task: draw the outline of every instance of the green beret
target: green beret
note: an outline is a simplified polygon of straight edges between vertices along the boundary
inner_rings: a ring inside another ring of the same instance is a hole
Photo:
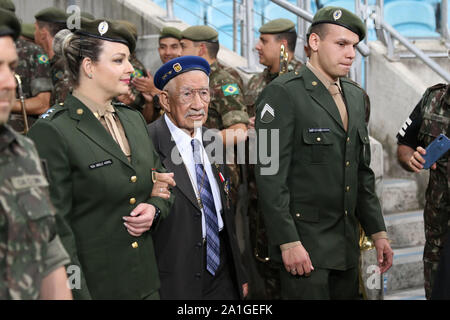
[[[317,11],[318,12],[314,15],[311,27],[323,23],[329,23],[338,25],[346,28],[358,35],[360,41],[363,40],[366,34],[366,28],[362,20],[358,16],[347,10],[343,8],[339,7],[330,6],[328,7],[324,7]]]
[[[81,18],[81,28],[72,31],[76,34],[84,36],[92,37],[108,41],[115,42],[123,43],[129,47],[130,53],[134,52],[136,44],[136,40],[130,31],[120,23],[113,21],[104,19],[90,20],[85,18]]]
[[[15,9],[15,4],[10,0],[0,0],[0,8],[3,9],[13,12],[15,12],[16,8]]]
[[[2,9],[0,9],[0,37],[5,36],[11,36],[15,41],[18,38],[21,32],[21,26],[15,14],[10,11]]]
[[[286,32],[295,32],[295,24],[291,20],[282,18],[278,18],[280,19],[274,19],[260,27],[259,32],[263,34],[274,34]]]
[[[68,16],[64,11],[55,7],[49,7],[51,8],[47,8],[40,11],[35,15],[35,19],[39,21],[47,22],[52,23],[65,24],[67,20]]]
[[[137,41],[138,35],[138,33],[136,25],[131,22],[130,22],[126,20],[116,20],[116,22],[117,22],[123,26],[125,28],[132,34],[136,41]]]
[[[30,23],[22,23],[21,28],[22,26],[22,30],[21,35],[27,38],[34,40],[35,26],[34,24]]]
[[[186,29],[182,32],[182,38],[187,39],[193,41],[201,41],[214,42],[218,42],[218,32],[212,28],[208,26],[203,25],[201,26],[192,26]]]
[[[161,30],[160,34],[159,39],[168,38],[170,37],[175,38],[179,40],[181,40],[182,36],[181,35],[181,31],[178,29],[174,27],[165,27]]]

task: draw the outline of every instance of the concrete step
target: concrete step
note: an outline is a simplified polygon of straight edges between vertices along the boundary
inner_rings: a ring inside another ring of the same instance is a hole
[[[402,248],[414,246],[423,246],[425,243],[425,237],[423,215],[423,210],[415,210],[413,211],[409,211],[389,214],[384,217],[388,235],[391,242],[391,246],[394,248]]]
[[[384,296],[384,300],[425,300],[425,291],[423,286],[419,287],[418,287],[401,290],[396,291]]]
[[[417,184],[415,180],[401,179],[384,179],[383,184],[382,199],[383,211],[385,215],[392,213],[414,210],[420,208],[419,203],[417,197]]]
[[[400,290],[423,286],[424,279],[423,272],[423,264],[422,260],[423,254],[423,246],[411,247],[398,249],[394,249],[394,258],[392,266],[383,276],[385,295],[389,295],[394,292]]]

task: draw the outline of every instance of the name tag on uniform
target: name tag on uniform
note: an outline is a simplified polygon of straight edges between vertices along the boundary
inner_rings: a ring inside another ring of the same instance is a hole
[[[112,165],[112,159],[107,159],[109,160],[106,160],[91,164],[89,166],[90,169],[95,169],[105,166]]]
[[[325,132],[330,132],[330,129],[328,128],[309,128],[308,131],[310,133]]]
[[[47,180],[41,175],[26,175],[18,177],[13,177],[11,178],[12,184],[15,189],[25,189],[33,187],[43,187],[48,186]]]

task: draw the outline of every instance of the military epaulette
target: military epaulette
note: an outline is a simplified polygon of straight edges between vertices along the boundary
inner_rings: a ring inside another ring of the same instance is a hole
[[[60,103],[56,105],[55,105],[47,110],[46,112],[42,114],[39,118],[49,120],[53,119],[56,115],[57,114],[67,109],[64,105],[64,103]]]
[[[286,83],[297,78],[303,76],[297,71],[293,71],[280,75],[273,80],[273,82]]]

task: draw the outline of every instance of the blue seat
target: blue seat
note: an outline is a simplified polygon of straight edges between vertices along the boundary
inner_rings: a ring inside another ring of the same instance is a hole
[[[402,35],[409,38],[436,38],[440,37],[440,34],[436,32],[436,26],[435,13],[431,4],[422,1],[408,0],[400,0],[398,1],[391,1],[384,6],[384,18],[386,22],[390,24]]]

